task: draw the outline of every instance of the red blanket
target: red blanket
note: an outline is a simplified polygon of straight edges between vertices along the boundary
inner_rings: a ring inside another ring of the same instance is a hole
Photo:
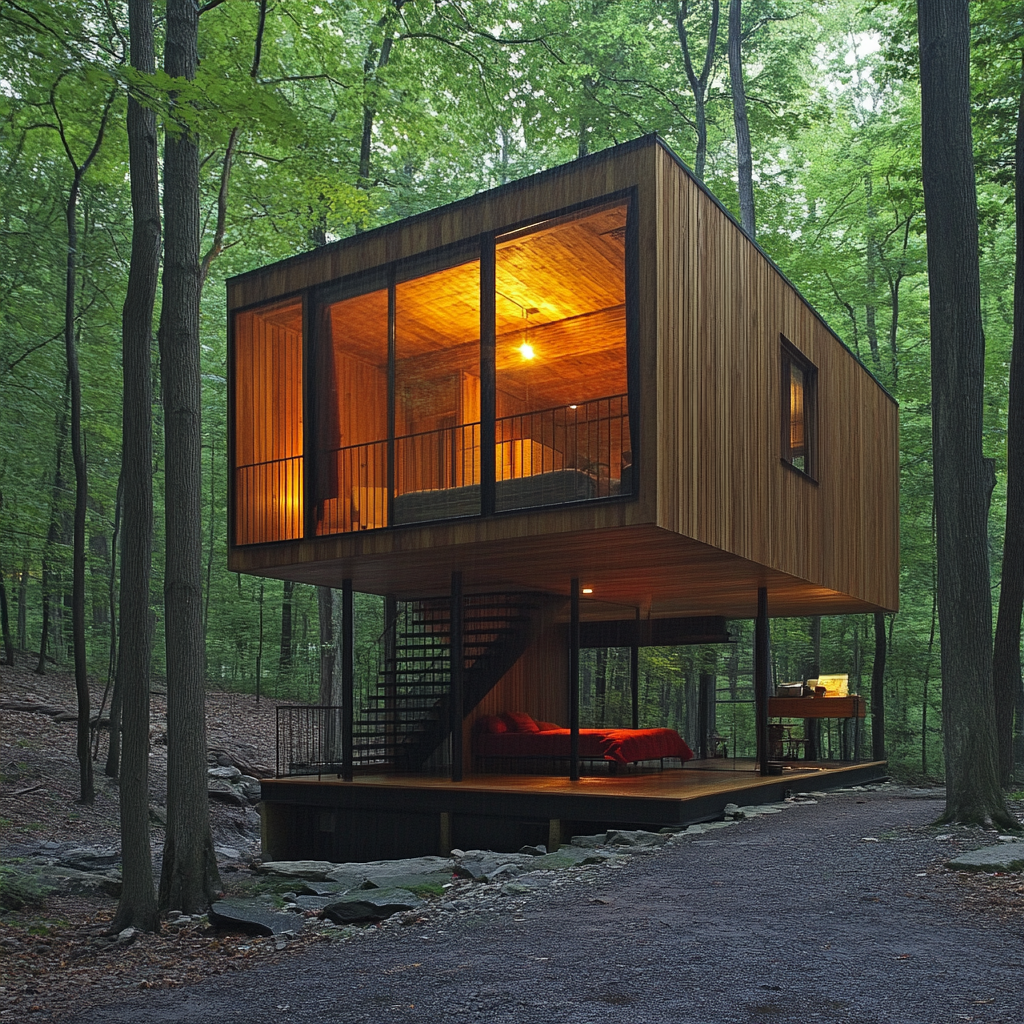
[[[685,761],[693,757],[693,752],[674,729],[580,729],[579,753],[581,758],[600,759],[624,764],[673,756]],[[497,734],[487,733],[475,733],[473,739],[475,756],[510,758],[526,757],[539,758],[568,758],[570,754],[570,730],[560,728],[532,733],[509,732]]]

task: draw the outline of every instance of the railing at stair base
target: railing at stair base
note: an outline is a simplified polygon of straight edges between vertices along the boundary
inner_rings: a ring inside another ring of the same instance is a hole
[[[338,706],[278,706],[277,712],[276,773],[279,778],[296,776],[315,775],[319,778],[325,775],[342,774],[342,708]]]

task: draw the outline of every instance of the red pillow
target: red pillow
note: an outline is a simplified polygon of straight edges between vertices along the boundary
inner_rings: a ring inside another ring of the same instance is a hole
[[[508,727],[504,720],[498,715],[482,716],[478,721],[477,726],[478,731],[482,733],[495,734],[502,734],[508,732]]]
[[[526,713],[520,712],[505,712],[501,716],[511,732],[526,733],[536,733],[540,731],[538,726],[531,716]]]
[[[537,720],[536,723],[540,732],[556,731],[561,729],[562,727],[554,723]]]

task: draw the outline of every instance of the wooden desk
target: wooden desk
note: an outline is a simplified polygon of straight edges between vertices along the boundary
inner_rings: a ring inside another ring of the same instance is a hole
[[[852,695],[844,697],[769,697],[768,712],[770,718],[818,719],[854,720],[853,754],[856,761],[860,744],[860,722],[866,715],[866,700],[861,696]],[[850,760],[849,737],[845,724],[840,729],[840,760]]]
[[[839,719],[866,718],[866,702],[863,697],[852,695],[845,697],[769,697],[768,708],[769,717],[776,717],[810,719],[834,718]]]

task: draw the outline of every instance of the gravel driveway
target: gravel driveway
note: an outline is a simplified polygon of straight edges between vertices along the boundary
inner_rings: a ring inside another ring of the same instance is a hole
[[[1024,919],[965,910],[951,875],[926,871],[942,859],[942,844],[909,826],[924,826],[941,812],[942,803],[875,792],[837,796],[683,841],[617,869],[593,869],[579,882],[532,893],[523,901],[442,922],[379,930],[356,942],[319,946],[286,964],[262,967],[185,989],[148,993],[72,1018],[78,1024],[197,1022],[220,1024],[413,1021],[578,1022],[777,1024],[792,1022],[1016,1022],[1024,1021]]]

